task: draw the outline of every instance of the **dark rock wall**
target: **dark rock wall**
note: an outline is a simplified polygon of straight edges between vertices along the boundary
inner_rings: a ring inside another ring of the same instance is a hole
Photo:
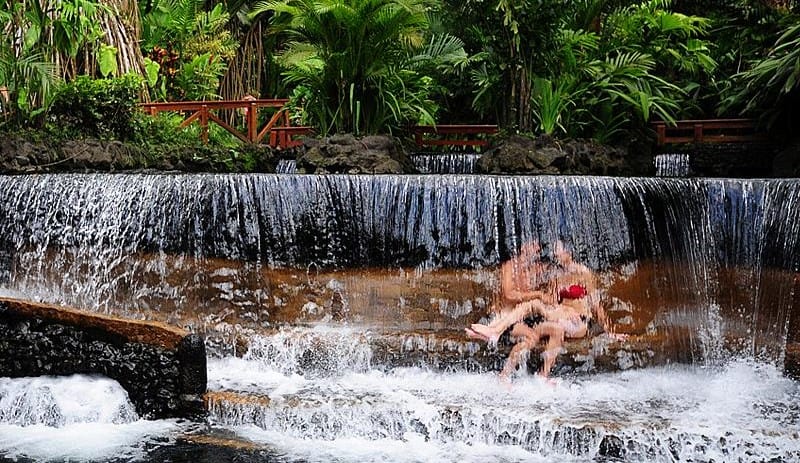
[[[506,138],[496,140],[494,144],[477,162],[477,172],[486,174],[567,175],[631,175],[636,173],[630,165],[626,149],[602,145],[590,140],[559,140],[546,136],[532,137],[520,135],[513,135]]]
[[[660,148],[659,152],[688,154],[690,162],[690,176],[703,177],[752,178],[793,177],[793,172],[788,175],[778,166],[773,166],[778,151],[775,145],[768,143],[727,143],[725,144],[698,144],[676,145]]]
[[[95,327],[82,327],[20,313],[0,300],[0,376],[23,377],[44,375],[101,374],[117,381],[125,388],[138,413],[147,418],[189,417],[198,418],[205,413],[201,397],[206,387],[205,353],[202,340],[196,335],[188,335],[174,348],[139,342],[133,342],[120,335]]]
[[[399,140],[390,136],[367,136],[360,139],[348,134],[330,136],[320,140],[306,140],[304,148],[297,159],[297,172],[322,174],[335,173],[362,174],[392,174],[415,173],[418,171],[408,156]]]
[[[165,147],[157,151],[152,148],[115,141],[105,141],[92,139],[57,141],[31,141],[18,136],[8,136],[0,134],[0,174],[58,173],[63,172],[112,172],[149,170],[191,172],[259,172],[274,173],[278,160],[277,153],[268,146],[243,145],[235,150],[205,146],[197,147]]]

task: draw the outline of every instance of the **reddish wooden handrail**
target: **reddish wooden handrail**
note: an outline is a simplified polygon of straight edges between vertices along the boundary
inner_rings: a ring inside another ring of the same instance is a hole
[[[314,131],[309,127],[301,127],[296,130],[292,127],[288,111],[285,107],[289,99],[246,99],[244,100],[193,101],[143,103],[139,106],[152,116],[164,111],[172,111],[184,113],[192,112],[179,126],[183,128],[195,122],[199,122],[201,129],[201,138],[204,143],[208,143],[208,125],[210,121],[215,123],[244,142],[258,144],[269,133],[269,145],[275,148],[286,148],[299,145],[298,141],[292,139],[292,135],[304,135]],[[245,133],[230,125],[212,111],[220,110],[242,110],[245,115]],[[258,124],[258,111],[263,108],[272,108],[277,110],[265,125],[259,129]]]
[[[426,134],[443,135],[441,136],[454,135],[492,135],[498,133],[498,127],[495,125],[459,125],[419,125],[411,127],[417,146],[488,146],[489,141],[485,139],[465,138],[464,137],[455,139],[445,138],[429,138],[425,137]]]
[[[671,125],[664,121],[659,121],[652,123],[657,133],[657,145],[691,143],[734,143],[766,141],[766,135],[758,131],[756,121],[749,119],[710,119],[708,120],[680,120]]]

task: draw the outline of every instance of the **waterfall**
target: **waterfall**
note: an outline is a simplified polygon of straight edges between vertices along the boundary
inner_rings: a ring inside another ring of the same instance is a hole
[[[472,174],[476,172],[476,164],[481,155],[477,153],[468,153],[445,152],[441,153],[417,153],[410,156],[416,168],[423,174]]]
[[[281,174],[292,174],[296,173],[296,161],[292,159],[280,159],[276,167],[276,173]]]
[[[662,154],[656,155],[654,160],[656,171],[656,176],[661,177],[685,177],[689,175],[690,169],[690,158],[688,154],[672,154]]]
[[[156,306],[202,313],[209,326],[224,318],[224,303],[250,310],[240,314],[263,324],[292,298],[263,273],[273,268],[303,274],[376,267],[415,269],[424,273],[443,269],[490,269],[528,240],[537,239],[546,247],[559,237],[571,245],[578,260],[599,271],[651,274],[637,283],[651,305],[660,304],[657,325],[711,330],[707,336],[688,337],[687,351],[703,351],[702,357],[716,357],[720,347],[706,342],[726,329],[746,337],[738,349],[751,354],[779,356],[786,339],[794,286],[783,281],[798,267],[798,182],[793,180],[683,180],[568,177],[204,175],[117,175],[95,174],[0,177],[0,241],[3,290],[100,310],[122,305],[135,317]],[[356,299],[341,292],[318,304],[343,310]],[[475,293],[470,299],[452,300],[451,307],[486,307],[486,295]],[[741,292],[732,280],[743,278],[753,289]],[[334,275],[327,284],[339,285]]]
[[[53,380],[0,378],[0,458],[91,461],[166,460],[202,444],[181,442],[176,432],[199,439],[219,431],[239,453],[253,446],[269,461],[550,461],[554,460],[641,461],[782,461],[799,459],[800,385],[784,376],[781,365],[796,317],[796,275],[800,267],[800,180],[757,180],[451,175],[368,176],[268,175],[66,175],[0,176],[0,295],[67,304],[100,312],[164,321],[205,335],[209,355],[208,430],[182,430],[172,423],[144,423],[135,416],[122,390],[81,377]],[[509,389],[499,386],[496,375],[506,355],[467,338],[461,329],[487,314],[498,287],[497,266],[526,242],[538,239],[548,260],[555,240],[564,240],[577,258],[599,274],[610,319],[636,340],[625,344],[600,335],[567,345],[555,386],[520,371]],[[99,436],[89,444],[80,434]]]

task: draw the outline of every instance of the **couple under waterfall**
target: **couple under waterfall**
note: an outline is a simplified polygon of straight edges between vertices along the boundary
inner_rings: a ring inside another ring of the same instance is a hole
[[[545,348],[541,354],[543,362],[539,374],[545,377],[549,375],[565,339],[585,338],[594,319],[608,332],[608,321],[600,302],[597,276],[586,266],[575,261],[569,249],[560,241],[553,242],[552,259],[549,263],[542,260],[540,244],[535,240],[522,245],[518,254],[502,264],[500,270],[500,287],[499,296],[494,308],[495,316],[489,324],[474,324],[465,329],[468,337],[494,344],[507,337],[515,343],[500,375],[503,380],[509,380],[525,356],[543,340],[547,339]]]

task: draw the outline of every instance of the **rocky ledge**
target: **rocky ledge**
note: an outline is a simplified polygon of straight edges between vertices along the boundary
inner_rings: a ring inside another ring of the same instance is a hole
[[[139,415],[148,418],[186,417],[199,419],[205,412],[201,396],[206,390],[206,360],[204,342],[199,336],[156,322],[135,321],[87,313],[72,309],[9,299],[0,299],[0,376],[25,377],[45,375],[100,374],[116,380],[127,392]]]
[[[39,141],[27,139],[22,136],[0,136],[0,174],[56,173],[61,172],[111,172],[153,170],[161,171],[196,172],[274,172],[278,161],[276,153],[270,147],[242,145],[236,149],[204,147],[164,147],[156,149],[121,142],[91,139],[56,141]]]
[[[297,159],[297,172],[323,174],[329,173],[364,174],[393,174],[414,173],[418,172],[399,140],[391,136],[377,135],[358,138],[350,134],[329,136],[319,140],[307,139]]]
[[[508,137],[498,139],[478,161],[477,168],[479,173],[492,174],[521,174],[544,175],[564,174],[569,175],[629,175],[634,172],[627,157],[627,151],[622,148],[603,145],[591,140],[559,140],[546,136],[532,137],[520,135],[513,135]]]

